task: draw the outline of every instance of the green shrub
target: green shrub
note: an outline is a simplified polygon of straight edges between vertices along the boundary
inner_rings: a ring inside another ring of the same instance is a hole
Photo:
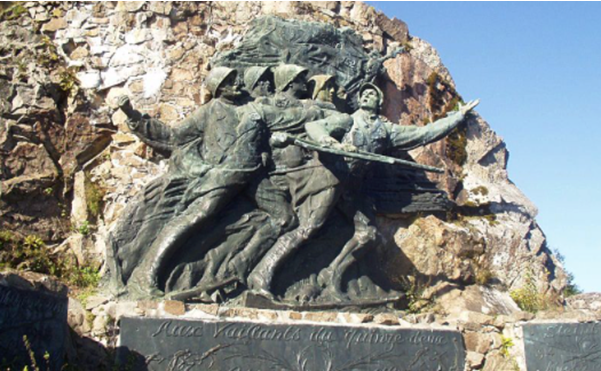
[[[86,175],[85,188],[85,194],[87,205],[87,209],[90,215],[95,221],[101,213],[103,205],[103,200],[105,192],[95,183],[90,180],[89,176]]]
[[[80,83],[76,75],[76,68],[70,67],[71,68],[66,68],[62,70],[59,74],[60,79],[59,84],[60,89],[66,93],[73,94],[77,88]]]
[[[100,281],[100,275],[98,269],[91,266],[82,266],[84,267],[79,267],[70,271],[68,279],[70,283],[76,286],[83,288],[87,288],[96,287]]]
[[[494,277],[492,273],[489,269],[483,268],[478,268],[477,270],[476,268],[475,279],[476,283],[480,285],[484,286],[490,283]]]
[[[574,277],[573,273],[569,272],[566,271],[567,277],[567,284],[563,292],[564,296],[564,297],[568,297],[580,294],[582,293],[582,291],[574,281],[575,277]]]
[[[515,344],[512,338],[503,336],[501,338],[501,343],[500,352],[503,357],[508,358],[510,355],[509,351]]]
[[[77,231],[84,236],[87,236],[90,232],[90,225],[88,221],[86,220],[77,227]]]
[[[539,293],[533,272],[529,270],[526,274],[524,286],[509,293],[511,297],[516,303],[521,310],[532,313],[536,313],[540,310],[544,309],[545,305],[545,299],[543,295]]]
[[[467,159],[467,152],[466,148],[467,144],[467,129],[465,125],[460,127],[456,128],[447,136],[446,141],[446,152],[447,156],[455,163],[460,166],[464,165]]]
[[[98,285],[100,278],[99,270],[96,266],[88,264],[80,265],[73,256],[65,253],[52,253],[46,246],[43,240],[37,236],[31,235],[21,239],[10,232],[6,231],[0,231],[0,268],[10,268],[20,270],[29,270],[40,273],[54,276],[68,284],[80,288],[90,288]]]
[[[563,291],[564,297],[568,297],[580,294],[583,292],[574,282],[575,278],[572,272],[568,272],[564,267],[567,277],[567,282],[566,286]],[[565,257],[558,249],[554,249],[553,252],[558,260],[565,266]]]
[[[429,308],[433,307],[433,300],[424,297],[425,288],[429,285],[418,282],[417,278],[413,276],[408,276],[403,283],[405,294],[408,301],[407,310],[409,313],[414,314],[420,313]]]
[[[0,17],[3,20],[15,20],[21,17],[22,15],[27,13],[27,9],[24,7],[18,2],[15,4],[5,9],[1,12]]]
[[[41,42],[37,45],[38,51],[37,56],[37,60],[38,64],[46,67],[50,67],[59,61],[59,57],[56,46],[53,42],[48,36],[44,35],[41,39]]]
[[[428,88],[428,103],[432,116],[428,121],[433,122],[444,117],[450,112],[459,109],[459,103],[463,103],[463,100],[453,87],[439,75],[435,72],[431,72],[426,81]],[[447,156],[455,163],[461,167],[467,159],[467,152],[466,148],[467,142],[467,129],[464,125],[453,130],[445,139]],[[445,93],[448,93],[452,98],[447,102],[445,98]]]

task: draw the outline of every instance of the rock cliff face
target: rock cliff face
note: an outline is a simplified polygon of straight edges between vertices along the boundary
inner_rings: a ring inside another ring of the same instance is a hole
[[[425,125],[453,109],[461,98],[450,75],[434,49],[426,42],[410,34],[404,22],[388,18],[365,4],[352,2],[188,3],[121,2],[73,3],[23,3],[4,12],[0,29],[0,118],[0,156],[2,160],[0,208],[0,229],[11,230],[23,236],[37,234],[50,246],[73,251],[80,260],[103,260],[105,236],[128,200],[150,180],[165,171],[166,163],[128,131],[123,113],[116,109],[116,98],[127,93],[135,107],[171,125],[179,121],[207,99],[202,83],[212,54],[236,46],[255,17],[266,14],[349,27],[362,35],[365,48],[383,53],[402,44],[410,51],[384,63],[388,73],[378,82],[387,96],[384,115],[400,125]],[[401,258],[388,262],[385,268],[410,285],[424,287],[486,285],[504,295],[532,283],[542,292],[559,299],[567,281],[560,263],[547,248],[545,237],[535,221],[536,208],[509,179],[506,168],[508,153],[504,143],[483,119],[476,115],[465,127],[444,140],[411,152],[417,162],[445,168],[445,173],[431,177],[458,205],[444,220],[433,215],[404,218],[381,216],[378,222],[390,248],[402,250]]]

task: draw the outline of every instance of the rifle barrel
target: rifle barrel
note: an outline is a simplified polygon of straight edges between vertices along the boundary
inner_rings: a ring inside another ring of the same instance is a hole
[[[443,169],[438,168],[392,157],[363,151],[351,152],[344,151],[322,146],[316,143],[297,138],[294,138],[293,143],[298,146],[307,149],[346,157],[359,159],[367,161],[378,162],[389,164],[393,164],[416,169],[420,169],[425,171],[439,173],[444,173]]]

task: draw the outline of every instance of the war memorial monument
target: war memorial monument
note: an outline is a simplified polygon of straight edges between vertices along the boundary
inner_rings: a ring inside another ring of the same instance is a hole
[[[480,100],[463,100],[433,47],[409,33],[404,22],[389,18],[364,4],[339,2],[211,3],[108,2],[102,3],[25,4],[5,9],[1,36],[20,53],[7,54],[0,75],[8,83],[1,113],[8,125],[0,137],[3,148],[2,208],[5,219],[0,240],[9,269],[0,274],[0,367],[44,366],[57,371],[65,364],[82,369],[168,370],[419,371],[508,370],[601,370],[601,312],[583,298],[565,299],[567,280],[560,261],[550,252],[534,218],[537,210],[507,178],[505,145],[475,110]],[[29,52],[35,57],[29,79],[10,63]],[[58,276],[72,291],[48,276],[20,273],[19,268]],[[28,230],[26,238],[4,232],[5,228]],[[35,256],[35,264],[16,257]],[[98,278],[83,288],[89,274]],[[37,25],[32,32],[18,26]],[[45,239],[30,237],[45,231]]]

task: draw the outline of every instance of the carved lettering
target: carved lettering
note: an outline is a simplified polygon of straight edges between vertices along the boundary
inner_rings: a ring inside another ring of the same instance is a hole
[[[333,331],[327,329],[327,328],[323,327],[313,332],[309,335],[310,340],[312,341],[321,343],[322,342],[329,342],[336,341],[338,340]]]
[[[402,344],[405,340],[402,335],[398,334],[379,333],[373,332],[360,331],[359,329],[353,329],[345,332],[344,337],[346,344],[347,349],[353,345],[362,343],[373,344]]]
[[[52,300],[48,300],[47,296],[39,293],[33,294],[26,292],[22,292],[15,290],[4,289],[0,291],[0,307],[11,307],[11,312],[15,314],[20,322],[33,321],[55,318],[63,314],[66,310],[66,301]]]
[[[145,357],[147,370],[210,370],[214,369],[232,371],[286,370],[346,370],[367,371],[371,370],[388,371],[462,370],[465,354],[459,332],[428,330],[393,329],[360,326],[354,327],[336,325],[328,326],[309,324],[293,324],[289,325],[228,321],[177,320],[121,318],[120,344],[123,348]],[[201,333],[205,336],[201,339],[194,338]]]
[[[524,326],[524,333],[526,356],[526,361],[528,369],[593,371],[601,370],[601,350],[598,345],[601,337],[601,328],[600,324],[580,323],[571,323],[569,324],[533,324]]]
[[[43,354],[47,351],[50,357],[46,362],[51,365],[51,369],[60,368],[63,340],[67,319],[67,308],[68,298],[60,297],[42,292],[22,290],[10,287],[0,286],[0,335],[0,359],[15,359],[15,365],[21,365],[21,361],[28,363],[29,355],[22,346],[24,334],[28,337],[31,347],[35,354]]]
[[[588,335],[597,334],[601,331],[601,327],[596,324],[591,324],[585,327],[578,327],[567,325],[559,325],[546,331],[543,336],[546,338],[553,338],[559,336],[565,336]]]
[[[172,321],[166,321],[161,323],[158,329],[150,336],[155,337],[163,333],[166,337],[203,337],[203,332],[202,327],[189,325],[190,326],[173,324]]]
[[[249,327],[240,326],[239,324],[227,324],[220,327],[216,327],[213,337],[216,338],[220,336],[230,339],[240,339],[278,341],[299,341],[301,335],[300,328],[287,327],[283,331],[279,329],[269,329],[259,325],[252,325]]]
[[[409,338],[409,342],[417,344],[441,344],[445,341],[442,337],[431,334],[425,334],[417,333],[415,334]]]

